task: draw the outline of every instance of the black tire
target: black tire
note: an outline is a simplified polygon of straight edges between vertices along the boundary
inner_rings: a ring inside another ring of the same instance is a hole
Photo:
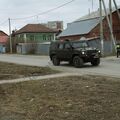
[[[84,62],[83,63],[83,59],[78,56],[75,56],[73,59],[73,63],[76,68],[78,68],[82,67]]]
[[[91,61],[91,64],[94,66],[98,66],[100,63],[100,58],[96,58],[98,59],[93,59],[93,61]]]
[[[58,56],[54,56],[53,55],[52,60],[53,65],[58,66],[60,65],[60,60],[56,57]]]
[[[120,54],[117,50],[117,58],[118,58]]]

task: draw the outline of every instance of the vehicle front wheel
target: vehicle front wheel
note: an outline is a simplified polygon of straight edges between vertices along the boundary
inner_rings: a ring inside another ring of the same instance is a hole
[[[92,62],[91,60],[91,63],[93,66],[98,66],[100,63],[100,58],[96,58],[98,59],[94,59]]]
[[[84,62],[83,63],[83,59],[78,56],[75,56],[73,59],[73,63],[76,68],[78,68],[82,67]]]
[[[117,51],[117,59],[119,57],[120,53],[120,52]]]
[[[58,66],[60,65],[60,60],[56,57],[58,56],[54,56],[53,55],[52,60],[53,65]]]

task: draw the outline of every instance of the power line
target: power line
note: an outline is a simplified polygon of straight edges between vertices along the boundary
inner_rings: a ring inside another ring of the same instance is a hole
[[[55,10],[63,7],[75,1],[76,0],[72,0],[68,2],[56,7],[43,12],[39,13],[35,15],[21,18],[15,18],[10,20],[20,20],[27,19],[39,16],[45,14],[46,14]]]

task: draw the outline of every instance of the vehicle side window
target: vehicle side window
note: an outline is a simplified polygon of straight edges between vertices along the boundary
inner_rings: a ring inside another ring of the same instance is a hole
[[[55,42],[52,42],[50,45],[50,50],[55,50],[59,48],[59,44]]]
[[[59,44],[59,49],[63,49],[63,44]]]
[[[69,43],[66,43],[65,45],[65,49],[70,49],[71,47]]]

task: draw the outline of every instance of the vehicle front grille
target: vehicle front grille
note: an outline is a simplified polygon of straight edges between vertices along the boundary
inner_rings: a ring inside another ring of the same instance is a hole
[[[87,55],[92,56],[96,55],[97,51],[98,50],[88,50],[87,53]]]

